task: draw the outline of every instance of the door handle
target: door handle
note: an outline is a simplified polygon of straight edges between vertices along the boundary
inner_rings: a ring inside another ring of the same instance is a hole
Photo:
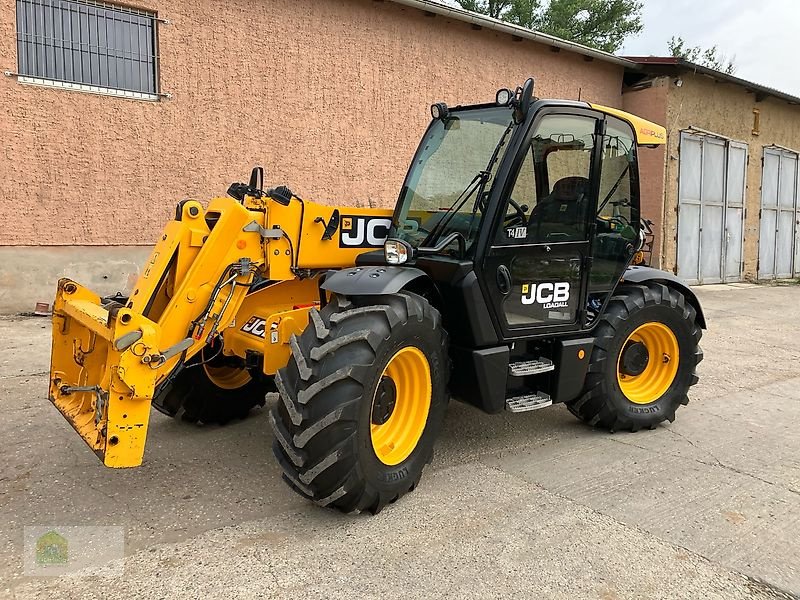
[[[511,275],[508,269],[505,265],[500,265],[497,270],[497,285],[500,292],[504,297],[509,294],[511,290],[512,283],[511,279]]]

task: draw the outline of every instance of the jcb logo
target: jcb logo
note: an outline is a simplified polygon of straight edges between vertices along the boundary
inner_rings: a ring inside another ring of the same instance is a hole
[[[259,317],[254,316],[249,320],[245,324],[241,329],[243,332],[248,333],[257,337],[265,338],[265,328],[266,320]]]
[[[340,234],[340,247],[345,248],[378,248],[383,246],[388,236],[391,223],[391,219],[383,217],[343,216]]]
[[[570,296],[570,285],[567,281],[557,283],[522,284],[522,292],[521,301],[523,305],[541,304],[545,308],[567,307]]]

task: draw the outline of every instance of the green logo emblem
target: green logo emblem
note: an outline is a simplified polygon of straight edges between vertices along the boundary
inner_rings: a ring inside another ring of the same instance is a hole
[[[36,545],[36,563],[42,565],[62,565],[68,563],[68,544],[66,539],[53,530],[38,538]]]

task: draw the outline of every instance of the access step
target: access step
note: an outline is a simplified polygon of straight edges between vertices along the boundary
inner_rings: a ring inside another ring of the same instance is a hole
[[[539,374],[553,371],[555,367],[551,359],[544,358],[538,358],[540,359],[528,360],[509,364],[509,372],[511,376],[519,377]]]
[[[543,392],[535,392],[537,393],[526,394],[506,399],[506,409],[515,413],[531,411],[546,407],[552,405],[552,400],[550,396]]]

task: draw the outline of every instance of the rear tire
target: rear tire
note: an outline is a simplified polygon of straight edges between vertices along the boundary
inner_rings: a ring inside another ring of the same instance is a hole
[[[566,404],[575,416],[591,425],[615,431],[620,430],[636,431],[643,428],[652,429],[665,420],[674,421],[677,409],[688,403],[688,389],[698,381],[695,369],[704,356],[699,344],[703,332],[696,321],[696,311],[680,292],[653,281],[638,285],[623,285],[616,291],[595,330],[595,342],[583,392],[576,400]],[[624,353],[630,350],[632,344],[638,344],[649,351],[629,358],[639,375],[631,375]],[[677,351],[663,350],[673,346]],[[637,377],[645,378],[636,385]],[[654,333],[641,337],[648,330]]]
[[[287,366],[279,371],[275,380],[281,399],[269,414],[275,437],[273,449],[289,486],[307,499],[347,512],[362,511],[379,512],[384,506],[415,488],[427,463],[432,459],[434,442],[440,430],[448,399],[446,384],[449,373],[446,332],[442,329],[440,313],[421,297],[408,291],[395,294],[363,298],[334,297],[321,311],[311,310],[307,329],[291,342],[292,356]],[[414,380],[419,387],[409,387]]]

